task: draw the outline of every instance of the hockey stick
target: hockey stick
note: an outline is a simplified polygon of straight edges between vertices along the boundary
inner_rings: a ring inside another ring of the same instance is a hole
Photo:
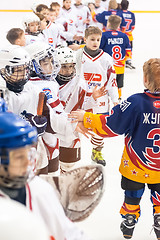
[[[77,50],[76,59],[76,72],[77,80],[74,86],[74,88],[72,88],[64,106],[64,110],[66,110],[67,107],[69,102],[70,102],[74,94],[77,89],[80,79],[81,71],[82,60],[83,52],[83,48],[81,49],[78,51]]]
[[[39,97],[37,109],[37,115],[40,116],[42,115],[43,111],[44,101],[45,93],[44,92],[40,92],[39,95]]]

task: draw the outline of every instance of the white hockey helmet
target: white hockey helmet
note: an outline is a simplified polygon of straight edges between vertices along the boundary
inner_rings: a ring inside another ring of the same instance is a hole
[[[0,50],[0,73],[3,78],[6,82],[8,89],[15,92],[20,92],[22,91],[25,84],[29,79],[30,73],[30,66],[31,68],[30,61],[30,57],[27,51],[23,50],[25,49],[17,45],[10,45],[5,48]],[[19,74],[17,70],[20,69],[21,69],[21,75]],[[15,74],[17,71],[17,75]]]
[[[64,84],[69,81],[75,76],[76,72],[76,57],[75,52],[68,47],[59,47],[61,48],[57,48],[57,51],[58,59],[61,65],[61,69],[63,66],[63,65],[68,64],[74,64],[73,71],[70,75],[65,75],[59,72],[56,79],[57,81],[60,85]]]
[[[1,228],[0,235],[0,239],[3,240],[9,240],[13,239],[18,240],[37,240],[35,239],[42,240],[49,240],[49,236],[48,231],[43,221],[39,218],[33,213],[29,211],[26,207],[19,203],[15,201],[1,197],[0,200],[0,213],[1,211],[0,218],[0,230]]]
[[[29,54],[30,55],[34,70],[38,77],[39,76],[41,79],[46,80],[53,80],[57,75],[60,69],[60,63],[59,63],[57,55],[57,51],[55,50],[49,45],[43,42],[39,41],[40,42],[35,42],[26,46],[25,49]],[[47,74],[44,73],[42,68],[40,64],[40,61],[48,57],[48,58],[52,58],[52,65],[53,65],[51,73]]]
[[[76,65],[76,59],[75,52],[71,49],[68,47],[61,47],[57,48],[58,59],[61,65],[62,64],[71,63],[75,63]]]
[[[32,12],[27,13],[23,18],[22,23],[22,24],[24,28],[25,31],[29,33],[30,33],[28,26],[29,24],[34,22],[38,22],[38,24],[40,24],[40,20],[38,16],[34,13]],[[40,31],[38,29],[37,33],[34,34],[34,35],[38,35]],[[33,36],[33,32],[32,34]]]

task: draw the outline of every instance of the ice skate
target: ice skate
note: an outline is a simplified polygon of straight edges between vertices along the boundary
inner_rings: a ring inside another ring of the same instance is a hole
[[[160,240],[160,214],[158,214],[154,216],[154,224],[153,228],[154,226],[154,231],[156,235],[157,239],[159,239]]]
[[[106,165],[106,162],[103,158],[101,150],[102,150],[102,147],[98,147],[94,149],[93,147],[92,152],[92,156],[91,157],[92,161],[97,162],[95,163],[100,164],[104,166]]]
[[[131,61],[126,61],[125,67],[131,69],[135,69],[135,65],[134,67]]]
[[[131,239],[132,237],[135,226],[136,220],[135,221],[136,216],[132,214],[126,214],[125,216],[125,220],[121,223],[120,228],[122,232],[125,239]]]

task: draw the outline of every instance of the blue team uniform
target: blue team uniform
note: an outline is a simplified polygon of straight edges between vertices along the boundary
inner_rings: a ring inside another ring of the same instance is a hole
[[[122,175],[128,179],[132,180],[136,182],[152,184],[160,183],[160,95],[156,94],[152,94],[149,92],[145,92],[143,93],[135,94],[130,97],[125,101],[113,108],[111,116],[99,115],[101,114],[95,115],[91,113],[85,113],[84,118],[84,126],[91,129],[99,135],[103,137],[111,137],[123,134],[125,135],[125,145],[123,153],[119,170]]]
[[[107,26],[107,22],[110,15],[116,15],[120,16],[122,20],[121,23],[120,27],[121,31],[125,32],[126,23],[124,18],[122,14],[122,12],[115,10],[112,10],[108,11],[103,11],[103,12],[96,15],[95,15],[93,19],[103,24],[105,28]]]
[[[121,14],[122,14],[125,20],[126,26],[125,32],[129,38],[130,41],[133,41],[133,37],[132,32],[134,30],[135,26],[135,14],[133,12],[126,10],[120,10],[118,11],[120,15]]]
[[[122,74],[124,73],[125,65],[125,56],[130,57],[131,53],[131,46],[129,40],[129,39],[126,34],[121,32],[122,31],[109,30],[107,31],[102,33],[102,36],[100,45],[100,49],[104,50],[103,51],[108,53],[113,58],[116,74]]]

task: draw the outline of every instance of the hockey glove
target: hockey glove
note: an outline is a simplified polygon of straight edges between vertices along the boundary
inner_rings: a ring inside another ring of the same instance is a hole
[[[102,166],[98,165],[90,165],[86,166],[83,166],[70,171],[65,173],[61,175],[57,178],[47,175],[41,175],[41,177],[50,183],[58,192],[61,203],[67,216],[71,221],[76,222],[81,221],[88,217],[92,212],[101,200],[104,191],[105,185],[105,175]]]
[[[43,115],[39,116],[35,115],[36,116],[32,115],[34,114],[28,113],[25,111],[24,110],[22,114],[24,118],[27,121],[33,126],[37,128],[38,136],[39,136],[43,135],[46,129],[47,125],[47,118],[44,116]]]

